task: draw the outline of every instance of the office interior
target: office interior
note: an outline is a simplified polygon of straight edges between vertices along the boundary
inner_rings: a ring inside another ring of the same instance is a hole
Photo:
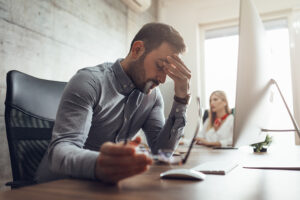
[[[196,107],[196,96],[206,100],[208,97],[204,90],[205,82],[204,42],[206,31],[217,28],[238,25],[239,7],[239,0],[145,0],[146,4],[150,2],[149,7],[145,10],[132,9],[124,0],[45,0],[0,0],[0,110],[0,190],[9,190],[4,184],[12,179],[4,117],[4,104],[6,93],[6,73],[11,70],[17,70],[44,79],[63,81],[68,81],[77,70],[88,66],[92,66],[105,62],[113,62],[117,59],[127,55],[132,38],[142,25],[149,22],[162,22],[174,26],[182,35],[188,48],[186,53],[182,55],[182,59],[192,72],[191,88],[192,100],[187,113],[186,138],[190,138],[194,130],[197,118]],[[290,63],[291,76],[289,80],[291,84],[293,113],[296,120],[300,125],[300,7],[300,0],[253,0],[263,20],[280,19],[286,19],[289,33]],[[167,80],[165,84],[160,87],[166,101],[173,97],[171,80]],[[300,140],[296,136],[295,143],[300,144]],[[203,109],[208,106],[202,101]],[[170,109],[166,103],[166,113]]]

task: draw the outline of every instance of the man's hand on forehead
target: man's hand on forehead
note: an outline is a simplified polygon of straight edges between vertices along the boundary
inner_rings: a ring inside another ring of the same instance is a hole
[[[178,97],[182,98],[186,97],[189,93],[189,84],[191,77],[191,72],[185,65],[178,55],[174,54],[170,56],[167,56],[166,60],[163,61],[164,65],[164,70],[167,75],[174,81],[175,85],[175,95]]]

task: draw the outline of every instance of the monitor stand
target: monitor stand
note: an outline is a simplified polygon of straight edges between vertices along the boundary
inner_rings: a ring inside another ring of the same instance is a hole
[[[289,108],[281,91],[277,82],[273,79],[271,79],[271,83],[275,85],[278,90],[279,93],[287,110],[292,122],[295,129],[296,130],[277,130],[265,129],[261,129],[261,131],[266,132],[280,132],[293,131],[297,132],[297,133],[300,139],[300,132],[299,127]]]

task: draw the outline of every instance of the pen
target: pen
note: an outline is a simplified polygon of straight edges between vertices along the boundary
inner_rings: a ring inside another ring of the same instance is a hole
[[[124,140],[125,139],[124,143],[124,147],[127,143],[127,141],[129,136],[129,132],[131,125],[131,121],[129,121],[129,125],[128,130],[125,135],[125,136]],[[125,119],[127,122],[126,118]]]

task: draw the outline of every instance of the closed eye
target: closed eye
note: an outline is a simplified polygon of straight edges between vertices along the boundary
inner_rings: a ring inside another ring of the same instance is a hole
[[[156,67],[159,71],[163,71],[164,67],[159,65],[160,64],[156,63]]]

